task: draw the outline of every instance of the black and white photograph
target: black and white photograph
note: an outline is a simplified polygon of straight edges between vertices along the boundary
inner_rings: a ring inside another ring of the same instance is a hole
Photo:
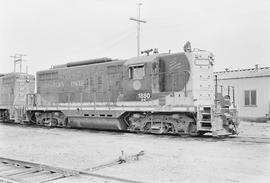
[[[86,0],[0,0],[0,183],[266,183],[270,182],[270,0]]]

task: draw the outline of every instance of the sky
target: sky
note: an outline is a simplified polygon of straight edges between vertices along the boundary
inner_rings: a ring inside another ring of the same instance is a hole
[[[17,53],[25,54],[23,66],[23,72],[28,65],[28,72],[34,74],[40,70],[46,70],[52,66],[69,62],[104,57],[124,59],[136,56],[137,51],[136,38],[136,23],[128,18],[137,16],[137,3],[142,3],[141,10],[141,18],[148,22],[141,25],[141,50],[153,48],[158,48],[160,52],[182,52],[185,41],[190,41],[192,47],[210,51],[215,55],[215,70],[220,71],[226,68],[234,69],[251,68],[257,63],[261,67],[270,65],[270,0],[168,0],[49,0],[0,0],[0,73],[13,72],[13,62],[11,56]],[[15,70],[19,71],[18,64]]]

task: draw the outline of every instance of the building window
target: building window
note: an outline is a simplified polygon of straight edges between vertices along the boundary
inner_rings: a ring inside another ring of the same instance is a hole
[[[129,78],[132,79],[143,79],[144,75],[145,77],[145,71],[143,63],[142,65],[130,66],[129,69]]]
[[[246,90],[244,91],[245,99],[245,106],[255,106],[257,105],[256,90]]]

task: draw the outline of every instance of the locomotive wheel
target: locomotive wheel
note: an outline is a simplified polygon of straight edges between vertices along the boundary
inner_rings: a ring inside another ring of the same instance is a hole
[[[58,124],[58,123],[57,119],[51,118],[45,118],[47,119],[43,119],[43,125],[48,127],[57,126]]]
[[[202,136],[207,132],[202,131],[198,131],[200,132],[197,132],[197,136]]]
[[[60,112],[46,112],[48,113],[40,112],[35,112],[31,118],[31,121],[39,125],[50,127],[54,126],[65,127],[67,124],[67,118]]]
[[[198,135],[197,128],[196,124],[192,122],[190,123],[189,124],[189,128],[188,129],[189,135],[193,136],[197,136]]]
[[[142,129],[140,130],[143,132],[150,132],[151,126],[151,122],[146,122]]]

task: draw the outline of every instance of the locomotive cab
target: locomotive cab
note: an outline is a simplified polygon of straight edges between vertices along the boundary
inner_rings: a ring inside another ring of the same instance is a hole
[[[159,81],[155,81],[152,76],[153,74],[153,65],[157,64],[156,63],[156,59],[158,55],[150,55],[152,56],[147,56],[135,57],[128,60],[124,64],[127,71],[125,75],[124,84],[126,86],[124,90],[124,96],[123,101],[141,101],[145,102],[150,101],[154,98],[153,94],[157,93],[159,89],[159,87],[156,83]]]
[[[190,67],[188,59],[184,53],[170,54],[164,53],[166,54],[158,54],[147,56],[136,57],[128,60],[125,64],[127,68],[128,72],[125,83],[126,88],[124,92],[124,100],[137,101],[152,101],[157,100],[164,97],[169,94],[174,97],[175,92],[178,92],[178,96],[187,97],[187,92],[191,91],[191,88],[188,89],[188,85],[190,78]],[[190,97],[192,94],[190,92]],[[177,100],[174,101],[177,103]],[[166,105],[167,103],[162,104]]]

